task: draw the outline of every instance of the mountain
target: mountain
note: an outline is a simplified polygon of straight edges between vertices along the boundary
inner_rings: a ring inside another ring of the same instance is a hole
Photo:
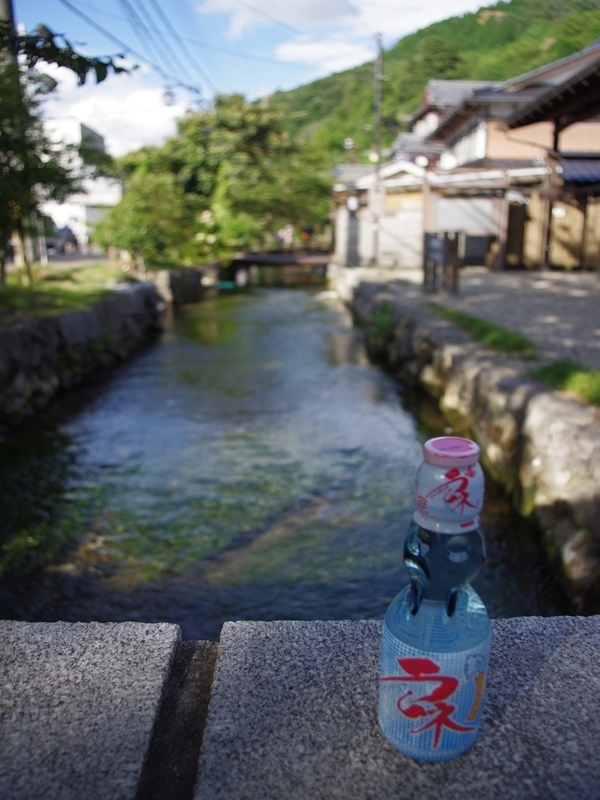
[[[383,143],[388,146],[404,126],[405,117],[417,108],[428,79],[473,79],[501,81],[578,51],[600,37],[600,0],[509,0],[436,23],[404,38],[384,54],[383,117]],[[329,155],[332,160],[339,160],[343,152],[343,141],[347,136],[354,139],[363,161],[373,145],[373,62],[317,80],[290,91],[275,93],[271,100],[282,108],[290,134],[298,141],[307,142]]]

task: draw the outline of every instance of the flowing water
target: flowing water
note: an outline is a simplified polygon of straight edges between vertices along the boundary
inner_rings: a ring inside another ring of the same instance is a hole
[[[403,534],[410,516],[412,487],[425,437],[439,434],[441,421],[422,398],[401,398],[397,383],[367,361],[361,339],[341,304],[324,293],[271,288],[227,296],[185,308],[170,319],[161,340],[102,381],[55,402],[51,409],[0,444],[0,566],[4,574],[0,588],[0,617],[36,620],[133,620],[178,622],[186,638],[217,638],[222,622],[228,619],[306,619],[381,618],[389,602],[407,580],[401,564]],[[505,501],[488,486],[484,526],[488,540],[488,562],[475,584],[493,616],[564,613],[565,603],[538,548],[535,534],[511,513]]]

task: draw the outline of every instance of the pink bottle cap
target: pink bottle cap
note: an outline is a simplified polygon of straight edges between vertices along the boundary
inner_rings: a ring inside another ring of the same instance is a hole
[[[452,436],[444,436],[428,440],[424,445],[423,450],[424,458],[428,463],[439,466],[458,467],[463,467],[471,465],[478,461],[480,453],[480,447],[474,442],[468,439]]]

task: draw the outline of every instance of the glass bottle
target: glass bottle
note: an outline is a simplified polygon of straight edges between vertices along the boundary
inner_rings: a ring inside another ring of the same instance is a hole
[[[415,759],[441,761],[460,755],[472,745],[478,733],[491,638],[489,617],[481,599],[469,584],[481,567],[485,558],[485,545],[479,522],[479,513],[483,504],[483,476],[478,460],[480,450],[475,442],[457,437],[437,437],[424,444],[424,461],[419,468],[415,484],[415,512],[405,537],[404,560],[411,582],[390,604],[383,622],[379,703],[379,723],[384,736],[396,749]]]

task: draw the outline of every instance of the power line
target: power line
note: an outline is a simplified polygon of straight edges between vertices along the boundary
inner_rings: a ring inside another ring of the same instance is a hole
[[[119,5],[123,8],[128,18],[128,22],[143,48],[150,52],[151,56],[166,65],[170,65],[170,59],[168,55],[165,58],[165,50],[162,49],[162,45],[158,43],[151,32],[147,32],[143,23],[137,12],[127,0],[118,0]]]
[[[193,11],[186,0],[178,0],[180,1],[171,5],[168,12],[177,30],[184,31],[187,36],[180,37],[180,41],[188,41],[194,53],[199,57],[206,54],[198,51],[192,43],[193,38],[201,42],[220,42],[221,31],[216,28],[211,14],[203,16],[201,26],[199,13],[194,7]],[[221,84],[226,84],[229,79],[227,71],[229,64],[233,64],[238,74],[240,70],[240,63],[245,78],[247,74],[248,62],[235,58],[214,58],[211,63],[211,67],[214,73],[219,76]],[[177,15],[178,25],[175,24],[175,15]],[[196,4],[197,0],[192,0]]]
[[[182,48],[189,58],[195,65],[198,70],[204,77],[215,91],[216,87],[195,58],[189,51],[182,38],[178,34],[168,18],[164,13],[157,0],[150,0],[150,3],[154,9],[158,17],[162,20],[164,25],[170,30],[172,35],[180,41]]]
[[[292,32],[300,35],[304,35],[303,32],[258,9],[243,0],[234,0],[235,3],[272,22]]]
[[[362,24],[367,28],[371,36],[375,36],[376,35],[366,21],[361,18],[361,14],[359,10],[348,0],[342,0],[345,6],[350,10],[352,14],[361,19]]]
[[[159,46],[162,54],[165,55],[168,63],[169,61],[185,72],[186,76],[190,75],[187,65],[180,59],[178,55],[173,49],[169,41],[155,36],[150,27],[147,26],[149,22],[151,27],[154,21],[149,11],[141,0],[132,0],[132,3],[137,9],[136,15],[146,32],[151,36],[153,41]]]
[[[180,58],[179,54],[173,49],[170,42],[164,37],[156,39],[162,50],[163,44],[165,49],[170,55],[172,62],[178,66],[180,70],[184,72],[186,76],[192,75],[193,80],[193,74],[185,60]],[[153,23],[153,19],[150,13],[144,4],[142,0],[132,0],[141,12],[146,20],[152,27]],[[200,72],[207,82],[211,83],[212,88],[217,89],[214,85],[200,68]],[[146,23],[144,27],[150,34],[151,30]]]
[[[360,17],[360,13],[358,9],[348,0],[342,0],[343,4],[355,15]]]
[[[185,84],[178,78],[164,70],[161,66],[154,63],[148,59],[145,55],[141,54],[125,43],[116,37],[85,14],[67,0],[57,0],[63,5],[109,39],[115,43],[126,52],[130,53],[137,58],[146,63],[158,72],[167,82],[171,82],[192,93],[197,95],[201,95],[200,90],[196,87]]]
[[[237,4],[276,24],[301,36],[306,36],[305,32],[291,26],[251,5],[243,0],[232,0]],[[357,16],[361,17],[360,11],[347,0],[342,0],[352,13]],[[363,25],[369,30],[371,37],[376,35],[365,20],[362,20]],[[327,35],[326,40],[333,42],[339,43],[339,39]]]
[[[382,108],[383,53],[381,33],[375,35],[377,50],[377,56],[374,69],[374,111],[375,123],[374,140],[376,157],[375,168],[375,200],[374,204],[375,214],[373,224],[373,261],[377,266],[379,254],[379,234],[381,214],[382,190],[380,177],[381,163],[381,132]]]
[[[188,37],[176,35],[176,38],[181,42],[187,42],[198,47],[229,55],[265,63],[281,66],[285,65],[293,68],[314,71],[313,67],[300,64],[293,62],[289,62],[249,53],[243,51],[233,50]],[[127,21],[122,16],[97,8],[89,3],[79,2],[80,7],[81,5],[94,10],[95,12],[119,21]],[[107,32],[95,23],[89,18],[80,13],[83,18],[107,35]],[[173,36],[173,34],[167,33],[153,26],[152,30],[162,36]],[[124,47],[132,52],[128,45],[120,44],[119,47]],[[65,2],[62,4],[67,4],[72,11],[74,7]]]

